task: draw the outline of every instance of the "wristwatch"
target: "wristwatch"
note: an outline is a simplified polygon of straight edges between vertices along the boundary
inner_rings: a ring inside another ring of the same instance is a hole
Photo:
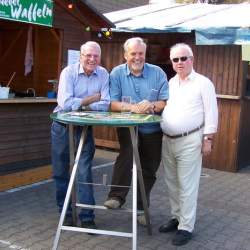
[[[87,111],[90,110],[89,106],[87,105],[85,106],[81,106],[81,108],[83,111]]]

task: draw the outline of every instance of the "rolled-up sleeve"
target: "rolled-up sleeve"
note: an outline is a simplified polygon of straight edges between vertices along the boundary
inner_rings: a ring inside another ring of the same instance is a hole
[[[161,70],[159,73],[160,90],[159,93],[159,100],[167,100],[169,97],[169,89],[167,77],[165,73]]]
[[[120,82],[119,79],[119,75],[116,69],[112,71],[110,75],[110,95],[111,101],[121,101],[121,95],[122,95]]]

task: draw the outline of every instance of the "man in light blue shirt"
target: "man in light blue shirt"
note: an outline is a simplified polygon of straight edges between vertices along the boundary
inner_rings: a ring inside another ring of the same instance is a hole
[[[118,66],[113,69],[110,75],[110,85],[111,107],[111,111],[121,111],[123,107],[122,96],[130,96],[132,103],[128,105],[131,113],[161,113],[166,104],[168,97],[168,84],[166,75],[163,70],[156,66],[151,64],[145,63],[146,45],[141,38],[135,37],[127,40],[124,45],[124,56],[127,63]],[[115,166],[113,172],[112,185],[108,198],[103,205],[111,209],[120,207],[125,203],[126,195],[130,189],[118,186],[129,186],[131,182],[131,172],[133,161],[133,153],[129,130],[126,128],[118,128],[117,133],[120,145],[120,150],[119,155],[116,160]],[[142,172],[148,204],[150,200],[150,193],[156,179],[156,172],[159,166],[161,159],[161,154],[162,132],[159,124],[153,125],[143,125],[139,126],[138,141],[138,149],[142,168]],[[138,196],[138,210],[143,210],[142,199],[139,191]],[[137,217],[139,223],[145,225],[146,223],[144,214]]]
[[[61,73],[59,82],[58,95],[57,101],[59,105],[55,108],[54,112],[72,111],[82,109],[80,108],[95,110],[108,111],[110,102],[109,89],[109,76],[107,70],[100,66],[101,50],[99,44],[95,42],[89,41],[81,46],[80,62],[66,67]],[[61,213],[70,177],[69,172],[69,141],[68,128],[66,125],[53,121],[51,129],[52,153],[53,176],[56,186],[56,199],[59,210]],[[91,126],[89,127],[84,147],[80,157],[78,172],[78,182],[92,183],[92,160],[94,156],[95,149]],[[94,205],[95,202],[92,185],[79,184],[78,191],[78,198],[80,203]],[[96,225],[94,219],[95,218],[93,210],[89,209],[82,209],[79,215],[82,227],[95,229]],[[64,225],[73,226],[71,205],[66,214]],[[82,127],[76,127],[74,136],[76,140],[78,144],[82,130]]]

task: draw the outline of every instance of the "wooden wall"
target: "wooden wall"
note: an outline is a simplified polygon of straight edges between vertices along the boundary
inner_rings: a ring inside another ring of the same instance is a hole
[[[203,158],[203,164],[205,167],[212,168],[225,171],[234,172],[238,170],[237,163],[237,157],[239,141],[239,137],[240,117],[241,109],[240,100],[231,100],[218,98],[219,120],[218,129],[217,133],[214,137],[212,155]]]
[[[53,25],[55,28],[63,31],[63,35],[62,40],[63,41],[61,50],[62,54],[61,63],[61,69],[63,69],[66,65],[67,67],[67,53],[68,49],[72,49],[79,50],[82,44],[90,39],[90,32],[88,32],[84,29],[88,26],[87,22],[86,25],[80,23],[75,17],[71,15],[64,9],[60,6],[59,5],[55,5],[55,14],[54,25]]]
[[[196,71],[208,77],[215,85],[217,94],[226,95],[240,96],[242,91],[242,71],[241,50],[241,46],[235,45],[220,45],[216,46],[193,46],[194,53],[195,57],[194,67]]]
[[[0,115],[1,119],[0,128],[0,176],[10,172],[14,172],[18,171],[18,168],[23,169],[33,167],[50,163],[50,127],[51,121],[49,116],[56,104],[46,103],[15,103],[7,104],[1,103]]]
[[[239,143],[238,154],[237,163],[240,169],[241,168],[250,165],[250,99],[249,97],[245,97],[241,102],[242,104],[241,119],[240,128]]]

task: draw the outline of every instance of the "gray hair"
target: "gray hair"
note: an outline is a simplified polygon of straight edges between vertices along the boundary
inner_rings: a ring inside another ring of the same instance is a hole
[[[145,51],[147,47],[147,46],[145,42],[144,42],[142,38],[138,37],[132,37],[134,38],[130,38],[126,40],[123,46],[125,54],[128,50],[128,48],[131,43],[137,43],[142,45],[145,46]]]
[[[96,47],[98,49],[100,57],[101,55],[101,48],[99,44],[97,42],[93,41],[89,41],[81,45],[80,50],[81,53],[85,53],[84,52],[87,48],[88,47]]]
[[[188,44],[184,43],[178,43],[174,45],[170,48],[170,57],[172,60],[171,55],[173,51],[174,50],[178,48],[183,48],[188,51],[189,56],[192,56],[193,58],[193,53],[192,49]]]

